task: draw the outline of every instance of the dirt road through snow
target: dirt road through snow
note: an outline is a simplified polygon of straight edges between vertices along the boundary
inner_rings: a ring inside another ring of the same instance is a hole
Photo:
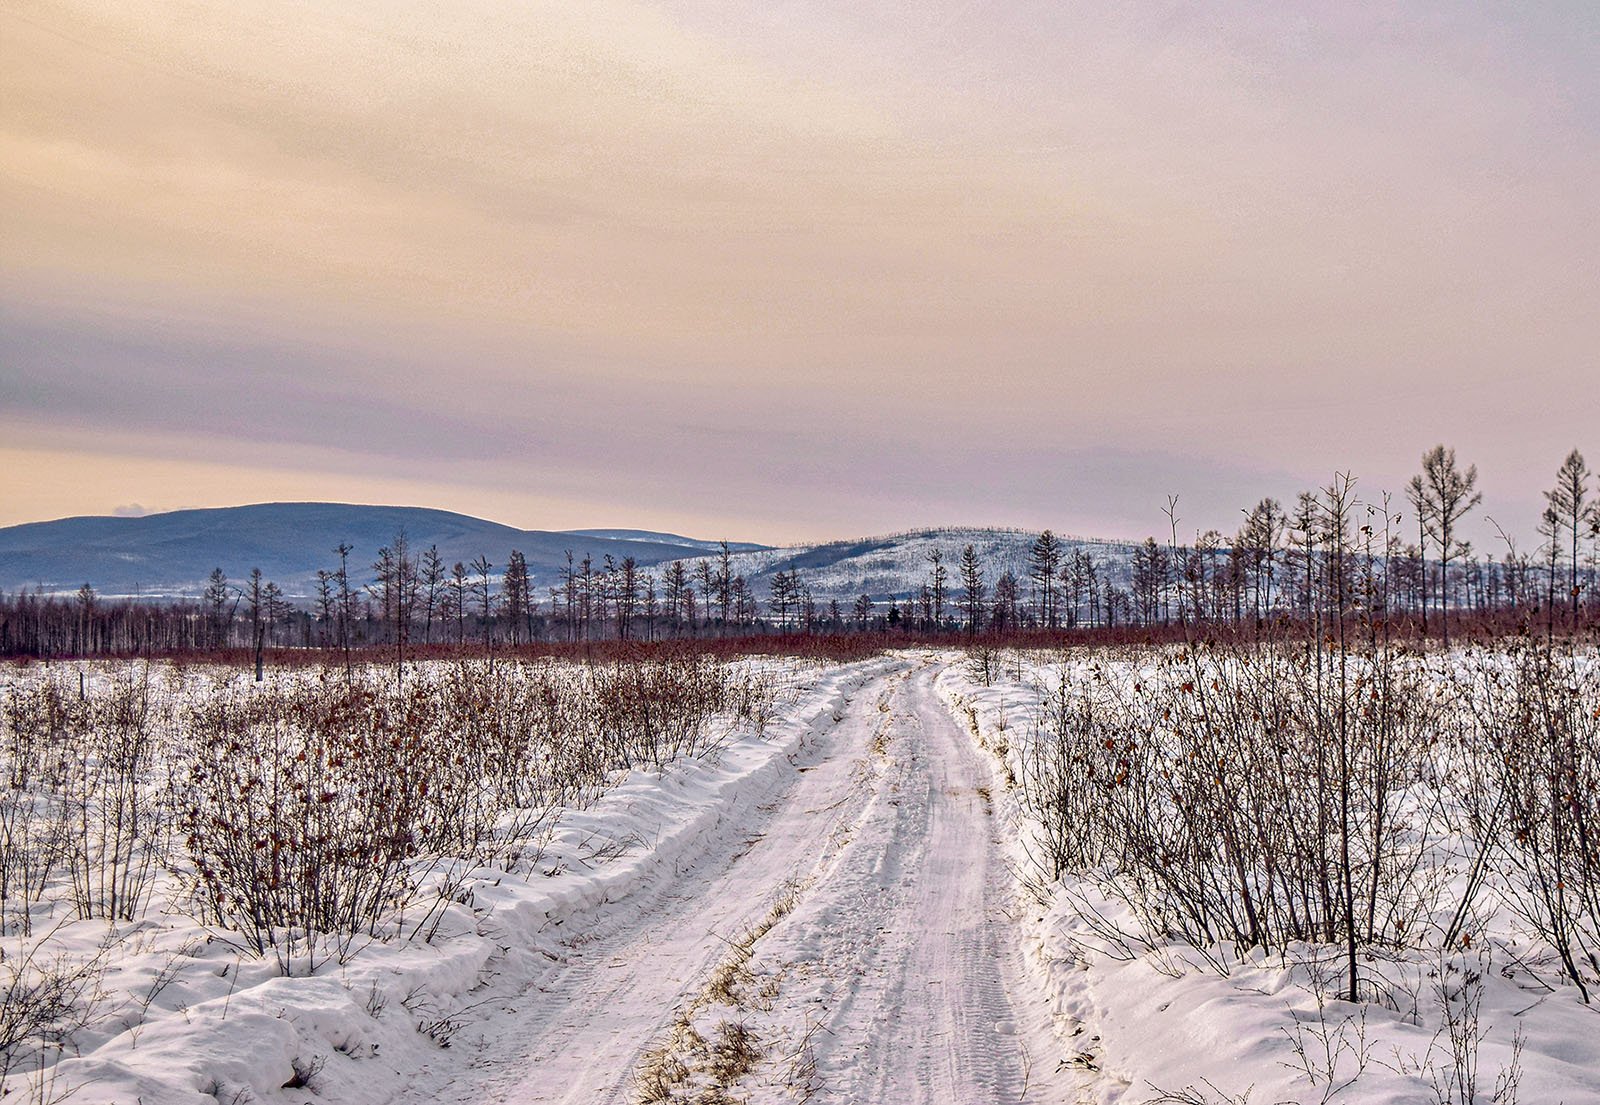
[[[1018,936],[1007,915],[1013,900],[981,755],[933,690],[937,664],[908,660],[866,681],[796,756],[792,779],[769,804],[733,810],[699,853],[563,938],[564,958],[522,993],[491,991],[469,1025],[414,1078],[402,1102],[582,1103],[639,1101],[641,1070],[687,1072],[696,1085],[720,1078],[735,1100],[867,1103],[982,1105],[1074,1100],[1071,1077],[1057,1070],[1061,1053],[1023,963]],[[716,1066],[705,1049],[720,1024],[742,1024],[755,1043],[746,1064]],[[732,961],[737,968],[736,1000],[707,998]]]

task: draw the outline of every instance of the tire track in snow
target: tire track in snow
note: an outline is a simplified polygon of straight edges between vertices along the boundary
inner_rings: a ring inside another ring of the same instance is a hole
[[[725,842],[568,945],[566,961],[483,1026],[469,1059],[446,1058],[416,1080],[403,1104],[484,1102],[505,1104],[630,1102],[635,1065],[666,1038],[739,935],[758,926],[778,895],[803,886],[794,908],[753,943],[753,1005],[716,1013],[751,1024],[766,1050],[762,1063],[738,1084],[736,1101],[773,1102],[803,1099],[847,1105],[991,1105],[1078,1099],[1079,1084],[1060,1064],[1062,1052],[1024,963],[1018,934],[1006,915],[1016,892],[983,788],[990,780],[980,754],[933,689],[937,667],[907,665],[858,689],[840,720],[801,756],[795,781],[771,804],[742,814]]]
[[[858,767],[869,755],[879,716],[877,697],[901,669],[872,679],[853,694],[840,719],[796,757],[797,778],[768,804],[734,812],[734,822],[690,865],[633,896],[636,900],[592,918],[593,926],[564,941],[564,961],[520,993],[497,995],[497,1009],[414,1077],[410,1091],[396,1104],[477,1103],[592,1105],[630,1101],[633,1069],[648,1046],[666,1030],[685,997],[698,991],[732,939],[763,917],[788,879],[810,867],[871,798],[870,776]]]
[[[774,1008],[754,1022],[779,1041],[779,1053],[810,1046],[816,1069],[805,1086],[782,1086],[827,1102],[953,1105],[1074,1100],[1079,1083],[1059,1066],[1061,1052],[1039,994],[1026,971],[1018,935],[1007,916],[1015,892],[984,786],[989,781],[985,763],[933,690],[934,668],[923,667],[896,694],[882,801],[865,810],[857,831],[826,879],[811,888],[796,909],[763,942],[762,957],[782,975]],[[764,1085],[747,1086],[754,1101],[781,1100],[782,1071],[773,1071]]]

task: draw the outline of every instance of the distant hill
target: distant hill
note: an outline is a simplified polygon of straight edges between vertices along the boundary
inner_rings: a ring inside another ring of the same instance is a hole
[[[718,543],[644,531],[612,530],[558,532],[520,529],[453,512],[423,508],[323,503],[273,503],[236,507],[180,511],[137,517],[79,517],[0,528],[0,590],[73,591],[87,582],[103,595],[181,596],[198,594],[210,572],[218,566],[235,581],[257,566],[291,598],[313,594],[317,570],[338,567],[337,545],[349,543],[352,575],[365,582],[376,553],[402,531],[416,553],[436,544],[447,565],[485,555],[498,570],[513,549],[523,552],[539,587],[553,583],[569,549],[579,558],[629,557],[646,566],[705,554]],[[730,542],[731,549],[754,550],[763,546]]]
[[[486,556],[499,574],[514,548],[526,556],[537,589],[555,585],[569,549],[578,560],[631,557],[646,569],[677,560],[714,559],[720,542],[634,528],[557,531],[524,530],[453,512],[422,508],[320,503],[277,503],[128,517],[82,517],[0,528],[0,591],[72,592],[87,582],[103,595],[197,596],[214,567],[238,582],[257,566],[292,599],[313,595],[317,571],[337,568],[337,545],[350,544],[352,579],[367,584],[376,554],[403,532],[416,555],[436,544],[447,566]],[[965,544],[975,545],[990,586],[1006,568],[1026,582],[1028,549],[1037,535],[1031,531],[991,528],[944,528],[781,548],[729,541],[734,566],[764,603],[774,574],[795,566],[816,600],[848,602],[865,592],[878,601],[915,594],[929,574],[928,554],[936,548],[944,553],[952,595],[959,589],[956,563]],[[1127,586],[1132,544],[1064,537],[1065,549],[1085,548],[1094,555],[1101,580]]]
[[[722,542],[718,540],[703,540],[685,537],[675,534],[644,530],[620,529],[587,529],[560,531],[574,536],[661,543],[689,548],[707,552],[719,551]],[[771,547],[755,543],[728,541],[730,552],[758,551]]]
[[[951,594],[958,593],[957,562],[965,545],[973,544],[989,586],[1009,568],[1026,587],[1028,552],[1038,532],[1001,528],[937,528],[813,545],[759,550],[734,556],[733,567],[765,599],[772,575],[795,567],[817,600],[849,602],[864,592],[877,601],[914,595],[931,573],[929,555],[936,549],[943,553]],[[1087,538],[1062,537],[1063,550],[1084,549],[1094,557],[1099,578],[1126,587],[1135,544]]]

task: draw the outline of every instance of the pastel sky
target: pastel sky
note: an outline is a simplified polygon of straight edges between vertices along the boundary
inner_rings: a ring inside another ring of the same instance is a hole
[[[1600,9],[1590,0],[1544,4],[1108,3],[808,0],[196,2],[5,0],[0,5],[0,525],[64,515],[298,499],[407,503],[459,510],[530,528],[637,526],[774,541],[836,537],[941,523],[1008,524],[1133,538],[1161,530],[1164,497],[1178,493],[1185,528],[1236,526],[1239,508],[1355,471],[1367,491],[1402,487],[1426,447],[1443,440],[1480,466],[1487,512],[1530,535],[1540,492],[1573,445],[1600,458]]]

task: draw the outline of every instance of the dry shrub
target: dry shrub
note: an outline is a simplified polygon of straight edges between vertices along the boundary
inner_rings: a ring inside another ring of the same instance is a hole
[[[515,863],[557,806],[580,804],[597,794],[620,772],[711,751],[727,732],[718,722],[771,696],[762,681],[706,659],[667,658],[589,666],[468,662],[419,670],[402,682],[377,669],[281,678],[258,688],[213,694],[188,710],[189,741],[180,764],[180,820],[197,899],[207,920],[239,930],[255,951],[276,955],[284,969],[312,969],[322,958],[347,956],[359,939],[405,929],[405,910],[416,907],[410,930],[428,933],[474,866],[498,860]]]
[[[1470,888],[1477,890],[1495,857],[1509,877],[1500,884],[1500,897],[1528,929],[1555,950],[1563,973],[1587,1002],[1600,982],[1600,666],[1594,653],[1548,639],[1525,638],[1473,653],[1459,679],[1472,715],[1457,745],[1459,796],[1480,847],[1471,871]]]

